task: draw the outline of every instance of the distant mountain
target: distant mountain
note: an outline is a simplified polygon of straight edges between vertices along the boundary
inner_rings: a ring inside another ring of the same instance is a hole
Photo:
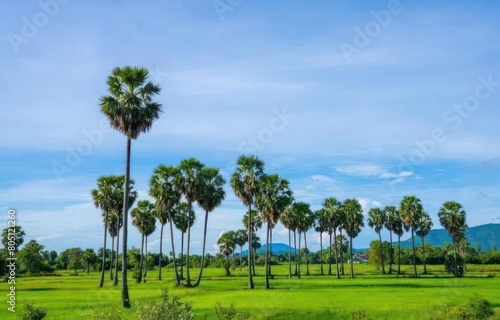
[[[472,247],[476,247],[478,243],[481,247],[481,251],[492,250],[495,246],[500,249],[500,224],[492,224],[487,224],[473,227],[466,229],[466,236]],[[429,243],[435,246],[442,247],[445,242],[452,243],[452,238],[450,237],[445,229],[434,229],[424,238],[425,244]],[[405,248],[411,248],[412,244],[411,237],[410,238],[401,242],[401,246]],[[416,236],[415,239],[415,245],[421,246],[421,238]]]
[[[287,244],[281,243],[273,243],[270,248],[271,248],[273,255],[279,255],[284,253],[288,253],[290,248]],[[265,253],[266,247],[266,245],[264,245],[257,249],[257,254],[261,255],[261,254]],[[248,250],[243,250],[242,255],[245,256],[248,254]],[[293,254],[295,253],[295,249],[291,247],[291,253]],[[239,252],[235,252],[235,254],[239,254]]]

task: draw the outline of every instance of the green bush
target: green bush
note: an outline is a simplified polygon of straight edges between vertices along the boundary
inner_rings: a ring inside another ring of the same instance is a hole
[[[30,301],[26,301],[24,304],[22,317],[20,318],[23,320],[39,320],[44,319],[47,313],[45,309],[35,306],[34,302]]]
[[[220,303],[218,301],[215,306],[216,318],[218,320],[242,320],[249,319],[249,315],[243,312],[240,312],[236,310],[234,304],[232,304],[227,308],[222,307]]]
[[[475,319],[479,320],[488,319],[494,315],[494,310],[490,303],[486,300],[477,296],[471,299],[470,299],[466,307],[467,315],[470,317],[467,319]]]
[[[160,300],[149,301],[144,303],[137,303],[136,306],[137,309],[134,314],[134,319],[143,320],[163,320],[165,319],[170,320],[191,320],[195,318],[192,309],[192,304],[181,302],[177,296],[170,299],[166,288],[161,288]]]

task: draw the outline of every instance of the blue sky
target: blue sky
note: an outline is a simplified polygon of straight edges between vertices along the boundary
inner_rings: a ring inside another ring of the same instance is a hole
[[[175,164],[193,155],[209,166],[220,167],[227,179],[239,154],[256,153],[266,164],[266,173],[278,173],[290,180],[296,199],[308,202],[317,210],[325,197],[358,198],[366,212],[373,206],[397,205],[404,195],[418,195],[438,228],[437,212],[443,201],[454,200],[464,205],[469,226],[500,222],[500,157],[498,124],[500,116],[500,6],[494,1],[471,2],[377,1],[196,1],[92,1],[45,0],[24,2],[2,1],[0,13],[0,49],[2,97],[0,104],[2,119],[0,141],[0,206],[3,212],[12,207],[18,211],[18,222],[27,231],[27,240],[36,239],[53,251],[71,247],[101,247],[102,227],[100,212],[93,207],[89,193],[100,175],[124,173],[125,137],[110,129],[98,107],[99,97],[106,93],[106,77],[115,66],[134,65],[149,67],[153,81],[163,88],[158,100],[165,110],[150,132],[133,141],[131,174],[142,199],[147,198],[149,177],[158,164]],[[227,200],[209,216],[208,250],[213,252],[219,233],[240,227],[245,209],[227,185]],[[354,241],[354,247],[366,247],[377,235],[367,227]],[[201,252],[202,214],[193,228],[193,251]],[[287,231],[278,225],[273,240],[287,242]],[[319,250],[319,235],[308,232],[308,245]],[[139,233],[131,227],[129,245],[140,246]],[[159,232],[149,238],[151,251],[158,251]]]

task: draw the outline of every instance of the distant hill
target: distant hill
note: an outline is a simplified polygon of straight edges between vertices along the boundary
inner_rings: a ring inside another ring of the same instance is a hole
[[[492,250],[495,246],[500,249],[500,224],[494,224],[492,223],[468,228],[466,231],[466,237],[474,248],[478,243],[481,247],[481,251]],[[450,237],[445,229],[433,229],[424,239],[425,243],[429,243],[435,246],[442,247],[445,242],[452,243],[452,238]],[[412,244],[411,237],[401,242],[401,246],[405,248],[411,248]],[[421,245],[421,238],[416,236],[414,241],[417,246]]]
[[[273,255],[279,255],[284,253],[288,253],[290,248],[287,244],[281,243],[273,243],[270,248],[271,248]],[[257,253],[260,255],[264,253],[266,249],[266,245],[264,245],[257,249]],[[248,254],[248,250],[243,250],[242,255],[245,256]],[[293,254],[295,253],[295,249],[291,247],[291,253]],[[235,254],[239,254],[239,252],[235,252]]]

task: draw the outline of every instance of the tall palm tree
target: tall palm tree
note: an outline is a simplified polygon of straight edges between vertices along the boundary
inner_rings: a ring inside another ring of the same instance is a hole
[[[258,185],[261,178],[264,174],[264,163],[255,156],[247,156],[241,155],[236,162],[237,167],[231,178],[230,182],[231,186],[234,191],[236,196],[242,201],[244,205],[248,206],[248,212],[252,213],[252,204],[254,203],[256,195],[258,191]],[[251,246],[253,237],[252,236],[252,214],[249,215],[248,232],[248,241],[249,245],[248,256],[248,283],[250,289],[254,289],[254,286],[251,267],[252,265],[252,255],[253,255]]]
[[[149,216],[147,221],[146,224],[144,236],[145,236],[145,261],[144,266],[145,264],[143,279],[143,283],[147,283],[146,282],[148,267],[148,238],[156,229],[156,211],[153,204],[153,210],[152,215]]]
[[[108,215],[108,231],[112,239],[112,244],[111,249],[112,247],[110,254],[111,254],[110,263],[110,281],[114,280],[113,273],[113,266],[114,250],[115,238],[119,236],[119,232],[122,226],[122,219],[118,220],[118,216],[114,215]],[[118,247],[118,242],[117,245]]]
[[[460,241],[464,236],[466,227],[467,229],[466,220],[466,213],[461,204],[457,202],[452,201],[448,201],[443,204],[438,213],[439,220],[441,225],[447,230],[453,241],[454,257],[454,273],[455,277],[459,277],[457,266],[457,247]]]
[[[389,230],[390,236],[390,247],[389,268],[389,274],[392,274],[392,268],[394,261],[394,259],[393,254],[394,256],[393,242],[392,235],[396,228],[396,224],[399,219],[397,211],[395,207],[393,206],[385,206],[385,208],[383,209],[386,216],[385,229]]]
[[[252,275],[256,277],[255,266],[255,262],[256,250],[260,248],[261,244],[259,247],[255,247],[255,244],[258,243],[260,244],[260,238],[256,236],[258,230],[262,229],[263,223],[261,217],[257,210],[252,209],[252,210],[246,213],[243,217],[242,221],[245,228],[247,230],[250,228],[252,231],[252,245],[248,249],[253,251],[247,254],[251,254],[252,260],[251,266],[248,267],[252,269]],[[251,225],[250,223],[251,220]]]
[[[256,198],[256,206],[261,213],[263,221],[267,223],[266,242],[265,269],[266,269],[265,284],[266,289],[269,289],[269,266],[270,262],[269,251],[269,239],[272,232],[271,226],[277,223],[281,214],[285,211],[286,207],[292,202],[292,191],[289,189],[289,181],[276,174],[274,175],[266,175],[259,181],[259,193]]]
[[[405,196],[402,200],[399,209],[401,219],[404,225],[411,230],[412,240],[413,256],[414,276],[417,277],[416,260],[416,254],[414,238],[414,234],[417,224],[417,222],[423,211],[421,200],[415,196]]]
[[[173,216],[173,221],[175,226],[181,233],[181,259],[184,259],[184,236],[188,230],[194,223],[196,219],[194,210],[190,207],[188,203],[184,202],[177,205],[175,212]],[[181,264],[180,279],[184,280],[183,273],[183,261]]]
[[[289,278],[292,278],[292,274],[291,255],[292,255],[291,250],[291,233],[293,230],[295,234],[296,227],[293,209],[291,205],[289,205],[280,217],[280,221],[287,230],[288,228],[288,240],[289,252],[288,256],[289,262]],[[296,250],[294,246],[294,255],[296,258]]]
[[[137,139],[140,133],[150,131],[154,121],[159,118],[162,111],[161,104],[153,101],[153,97],[160,93],[160,87],[147,80],[150,72],[145,68],[127,66],[126,67],[113,69],[111,74],[107,80],[109,95],[102,96],[100,104],[101,111],[109,120],[112,127],[126,136],[127,140],[125,179],[125,189],[123,203],[123,246],[122,250],[123,254],[122,263],[122,305],[125,309],[130,307],[127,278],[127,264],[128,206],[130,171],[130,161],[131,139]]]
[[[158,280],[162,280],[162,272],[163,251],[162,253],[163,245],[163,233],[164,225],[168,222],[170,215],[171,214],[167,211],[161,210],[157,207],[155,209],[156,218],[160,224],[160,241],[159,256],[158,261],[159,259],[158,268]]]
[[[353,263],[354,265],[353,252],[352,248],[353,246],[352,241],[360,232],[362,227],[364,227],[363,214],[362,206],[357,199],[346,199],[343,204],[343,209],[345,213],[345,228],[346,232],[350,239],[349,241],[351,262],[350,263],[350,277],[354,279],[354,274]]]
[[[140,260],[139,271],[137,279],[137,283],[140,283],[142,280],[143,262],[144,252],[144,243],[146,234],[151,227],[151,221],[153,221],[153,226],[155,220],[154,205],[148,200],[142,200],[137,203],[137,207],[133,208],[131,211],[132,220],[132,224],[136,227],[141,234],[141,256]]]
[[[198,159],[194,158],[189,158],[181,161],[180,168],[182,177],[182,181],[181,186],[182,192],[186,200],[189,205],[190,210],[192,210],[192,204],[199,199],[200,195],[201,183],[201,171],[204,166]],[[187,250],[185,259],[186,263],[186,286],[191,287],[190,270],[190,235],[191,227],[192,226],[188,225],[187,234]],[[182,271],[182,264],[181,269]]]
[[[342,203],[335,198],[331,197],[324,200],[322,205],[328,218],[329,224],[330,245],[329,252],[329,275],[332,275],[331,268],[331,257],[332,237],[333,233],[333,238],[336,242],[337,236],[336,231],[343,225],[344,217],[344,212],[342,208]],[[339,280],[340,278],[338,260],[339,260],[339,256],[337,248],[337,245],[335,245],[335,253],[336,271],[336,275]]]
[[[234,231],[230,231],[224,233],[218,238],[217,243],[219,245],[219,249],[222,254],[226,257],[226,263],[225,268],[226,272],[226,276],[230,276],[230,270],[229,272],[230,264],[229,256],[234,253],[234,250],[236,245],[236,241],[235,237],[236,235]]]
[[[180,280],[176,264],[176,259],[173,232],[173,218],[176,208],[180,201],[181,195],[180,183],[181,183],[180,169],[178,167],[172,166],[159,165],[155,170],[150,180],[150,184],[149,195],[156,199],[155,200],[157,215],[160,211],[162,215],[169,222],[170,230],[172,253],[174,258],[173,263],[176,285],[180,286]]]
[[[310,204],[303,202],[296,202],[292,205],[297,216],[297,229],[299,233],[299,264],[300,262],[300,242],[301,234],[305,235],[304,236],[304,242],[305,250],[304,250],[306,257],[306,275],[310,275],[309,270],[309,265],[307,244],[307,240],[306,233],[310,230],[314,223],[314,214],[310,208]],[[300,264],[299,266],[299,278],[300,276]]]
[[[213,211],[216,207],[220,206],[225,197],[225,192],[223,188],[225,181],[217,168],[205,167],[201,169],[201,187],[198,202],[199,206],[205,210],[203,245],[201,263],[199,274],[194,286],[198,286],[200,284],[204,266],[205,258],[206,239],[208,218],[208,214]],[[241,261],[241,255],[240,257],[240,263]]]
[[[125,176],[120,176],[111,175],[107,176],[102,176],[97,179],[97,189],[91,190],[91,195],[95,206],[103,211],[104,217],[104,238],[101,279],[98,287],[102,287],[104,282],[105,265],[106,257],[106,243],[109,219],[110,215],[120,216],[121,210],[121,202],[124,197],[124,188]],[[128,186],[129,194],[127,198],[129,207],[133,204],[137,196],[137,192],[133,190],[134,180],[129,180]],[[117,256],[118,258],[118,252],[116,252]]]
[[[322,235],[329,230],[329,221],[328,216],[326,210],[322,209],[321,209],[314,212],[315,218],[315,231],[319,233],[320,237],[320,271],[321,275],[324,275],[323,264],[323,244],[322,246],[323,239]],[[331,253],[331,248],[330,251]]]
[[[383,245],[381,237],[381,232],[384,227],[384,226],[387,221],[387,217],[385,213],[386,212],[379,208],[373,208],[369,210],[368,215],[369,216],[367,221],[369,226],[375,230],[378,233],[380,245],[380,249],[382,264],[382,274],[385,274],[384,260]]]
[[[416,232],[417,236],[421,237],[422,243],[423,256],[423,260],[424,274],[427,274],[426,265],[425,250],[424,237],[427,236],[431,229],[433,225],[432,219],[431,218],[428,214],[427,212],[423,212],[418,221],[417,222],[417,227]]]
[[[248,239],[247,231],[244,229],[240,229],[236,231],[236,243],[240,248],[240,254],[239,259],[240,267],[240,271],[242,271],[242,247],[247,243]]]
[[[400,275],[401,273],[401,268],[400,270],[401,262],[401,237],[404,233],[405,229],[404,225],[401,219],[400,212],[397,210],[395,210],[395,216],[393,222],[393,231],[398,237],[398,270],[397,274]]]

